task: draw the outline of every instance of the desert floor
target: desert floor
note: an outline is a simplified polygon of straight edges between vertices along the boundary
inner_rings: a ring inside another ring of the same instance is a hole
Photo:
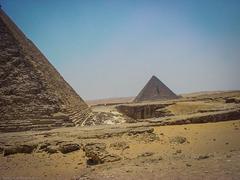
[[[240,179],[240,91],[228,92],[199,93],[184,95],[181,99],[167,101],[140,103],[136,104],[127,102],[119,105],[129,108],[135,107],[135,115],[140,112],[141,108],[149,109],[152,106],[153,114],[157,112],[161,117],[155,117],[140,119],[129,119],[126,115],[119,112],[115,101],[109,105],[104,104],[92,106],[92,110],[99,113],[103,124],[89,127],[73,127],[53,129],[49,131],[33,131],[0,133],[0,179],[120,179],[124,180],[133,179],[214,179],[220,179],[224,180],[229,179]],[[160,111],[157,110],[161,106]]]
[[[111,128],[104,126],[92,128],[71,128],[59,129],[43,132],[35,132],[7,133],[2,135],[0,139],[1,143],[8,142],[18,143],[20,141],[25,143],[54,142],[61,142],[66,141],[80,144],[95,143],[102,143],[106,144],[108,152],[121,156],[121,160],[95,165],[89,165],[85,153],[82,149],[65,154],[59,152],[52,154],[36,151],[30,154],[17,154],[0,157],[0,175],[1,179],[240,179],[240,120],[224,122],[199,124],[178,125],[154,127],[154,131],[151,133],[146,132],[133,135],[128,134],[129,130],[125,131],[124,129],[133,129],[126,127],[122,128],[111,126]],[[125,147],[115,147],[110,144],[116,144],[116,142],[125,142]],[[182,137],[183,141],[178,141],[177,137]],[[109,137],[106,136],[106,132],[113,135]],[[143,128],[141,126],[134,129]],[[119,133],[114,134],[115,130]]]

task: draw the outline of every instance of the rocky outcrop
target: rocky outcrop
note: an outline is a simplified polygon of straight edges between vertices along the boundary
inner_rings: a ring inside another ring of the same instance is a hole
[[[159,136],[157,134],[153,133],[154,129],[152,128],[142,128],[140,129],[136,128],[138,129],[129,132],[128,135],[131,138],[136,140],[142,142],[142,141],[148,143],[152,142],[157,141],[159,140]]]
[[[89,158],[87,162],[90,165],[100,164],[108,162],[112,162],[121,160],[121,157],[115,154],[110,154],[110,153],[106,151],[106,144],[102,143],[89,143],[84,146],[85,155]]]
[[[225,98],[225,102],[228,103],[232,103],[239,104],[240,103],[240,99],[234,98]]]
[[[75,151],[80,150],[80,145],[76,143],[66,142],[42,142],[38,144],[28,144],[10,145],[6,145],[2,147],[0,147],[0,154],[2,150],[4,156],[12,155],[14,154],[21,153],[30,154],[36,151],[37,153],[44,152],[50,154],[52,154],[60,152],[63,154],[65,154],[70,153]]]
[[[32,145],[28,144],[29,145],[24,144],[22,145],[17,145],[13,146],[5,147],[3,151],[3,155],[6,156],[15,154],[20,153],[31,154],[37,147],[37,145],[35,144],[30,144]]]
[[[79,150],[80,148],[79,144],[73,143],[68,143],[66,144],[61,144],[59,148],[59,151],[64,154],[65,154],[75,151]]]
[[[137,128],[130,130],[129,129],[128,135],[136,135],[146,133],[153,133],[154,129],[155,128],[143,127],[139,127],[141,128]]]
[[[235,109],[237,110],[226,111],[209,114],[197,115],[190,117],[186,117],[188,118],[174,120],[166,121],[161,121],[161,125],[175,125],[190,124],[201,123],[216,122],[225,121],[236,120],[240,119],[240,111],[239,109]]]

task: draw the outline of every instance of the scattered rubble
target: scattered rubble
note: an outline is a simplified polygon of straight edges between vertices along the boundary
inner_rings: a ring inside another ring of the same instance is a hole
[[[80,148],[79,144],[73,143],[69,143],[67,144],[61,144],[59,148],[58,149],[61,153],[65,154],[75,151],[79,150]]]
[[[102,143],[90,143],[85,145],[83,150],[85,151],[85,156],[89,158],[87,162],[90,165],[102,164],[102,163],[118,161],[121,160],[121,157],[117,155],[113,154],[110,154],[110,153],[106,151],[106,144]]]
[[[45,149],[49,146],[51,145],[51,144],[47,142],[44,142],[40,144],[38,150],[40,151]]]
[[[49,154],[53,154],[58,153],[58,146],[55,146],[52,145],[48,146],[46,148],[42,149],[43,151]]]
[[[130,130],[128,133],[128,135],[131,135],[129,136],[133,135],[145,133],[153,133],[154,129],[155,128],[143,127],[142,128],[138,128]]]
[[[114,149],[115,150],[122,150],[122,151],[126,149],[130,148],[128,144],[126,142],[122,141],[123,142],[117,142],[110,144],[110,148]]]
[[[234,103],[239,104],[240,103],[240,99],[232,98],[225,98],[225,103]]]

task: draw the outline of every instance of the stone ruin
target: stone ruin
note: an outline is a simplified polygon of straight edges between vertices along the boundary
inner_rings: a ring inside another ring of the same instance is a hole
[[[66,81],[63,78],[40,51],[23,33],[5,13],[4,11],[0,9],[0,132],[20,131],[31,130],[46,130],[58,127],[83,125],[90,122],[92,118],[92,114],[88,106]]]
[[[151,78],[145,86],[136,97],[133,102],[154,101],[152,100],[162,100],[175,99],[179,97],[173,92],[163,83],[155,76],[152,76]]]

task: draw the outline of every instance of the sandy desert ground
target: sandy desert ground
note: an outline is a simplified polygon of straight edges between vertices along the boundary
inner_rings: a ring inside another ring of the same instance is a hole
[[[0,179],[225,179],[240,179],[240,118],[238,118],[239,113],[239,92],[232,92],[224,93],[205,94],[199,94],[192,96],[187,96],[175,101],[167,102],[172,104],[164,108],[167,112],[171,112],[172,116],[153,118],[139,119],[134,123],[122,123],[111,125],[102,125],[90,127],[80,127],[60,128],[48,131],[34,131],[5,133],[1,133],[0,140]],[[103,110],[108,113],[116,111],[113,106],[96,106],[94,109],[99,111]],[[156,104],[156,102],[149,102],[144,104],[151,104]],[[143,104],[135,104],[134,106],[138,106]],[[165,104],[166,102],[157,102]]]

